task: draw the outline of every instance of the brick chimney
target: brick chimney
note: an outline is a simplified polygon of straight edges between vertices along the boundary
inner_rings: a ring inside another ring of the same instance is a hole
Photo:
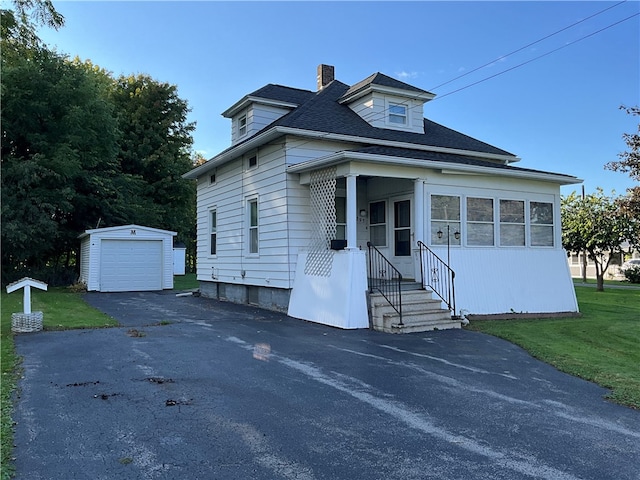
[[[327,85],[334,80],[334,66],[327,65],[323,64],[319,64],[317,68],[317,87],[318,91],[322,90]]]

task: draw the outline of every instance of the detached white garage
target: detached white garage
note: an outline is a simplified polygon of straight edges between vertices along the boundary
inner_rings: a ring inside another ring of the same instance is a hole
[[[88,230],[79,236],[81,240],[80,281],[86,284],[89,291],[113,292],[128,291],[153,291],[173,288],[173,238],[176,232],[135,225],[120,226]]]

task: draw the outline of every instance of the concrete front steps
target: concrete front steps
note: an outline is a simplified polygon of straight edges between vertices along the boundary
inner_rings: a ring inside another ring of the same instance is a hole
[[[449,310],[443,309],[440,299],[434,299],[430,290],[417,289],[413,290],[406,290],[402,288],[402,326],[399,322],[399,315],[380,293],[369,293],[371,326],[376,330],[388,333],[409,333],[458,328],[462,328],[460,319],[453,319]]]

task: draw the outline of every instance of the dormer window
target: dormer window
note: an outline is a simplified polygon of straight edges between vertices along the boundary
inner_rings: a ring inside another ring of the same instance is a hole
[[[241,137],[247,134],[247,118],[246,114],[245,114],[238,118],[238,136]]]
[[[404,126],[407,125],[407,107],[406,105],[390,103],[388,109],[388,119],[389,123],[396,125],[400,125]]]

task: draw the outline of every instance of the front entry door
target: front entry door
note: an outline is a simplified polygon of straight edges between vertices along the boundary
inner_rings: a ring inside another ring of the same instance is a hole
[[[414,275],[414,270],[412,254],[413,234],[411,201],[410,197],[403,197],[392,200],[392,213],[393,229],[392,238],[393,258],[392,262],[405,279],[413,279]]]

